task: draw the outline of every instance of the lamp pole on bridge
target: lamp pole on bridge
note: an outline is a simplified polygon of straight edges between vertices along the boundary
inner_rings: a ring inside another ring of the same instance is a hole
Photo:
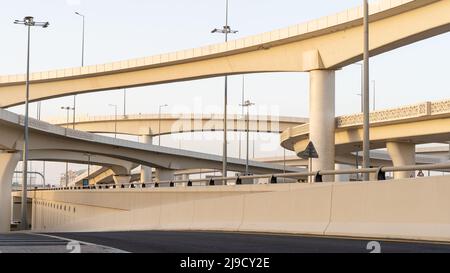
[[[66,110],[66,128],[70,127],[69,126],[69,123],[70,111],[75,109],[74,108],[74,107],[67,106],[65,107],[61,107],[62,110]],[[66,188],[68,186],[69,174],[69,164],[67,160],[66,165],[65,180],[65,184]],[[75,121],[73,124],[73,128],[75,125]]]
[[[249,107],[255,104],[249,101],[251,100],[246,100],[243,105],[242,103],[240,106],[245,107],[247,108],[246,119],[246,162],[245,175],[249,175],[249,132],[250,128],[249,123]]]
[[[161,110],[163,107],[167,107],[169,105],[165,104],[162,104],[164,105],[159,105],[158,118],[158,146],[162,145],[161,144]]]
[[[115,134],[114,132],[114,137],[117,138],[117,107],[119,107],[115,104],[109,104],[110,107],[114,107],[115,111],[115,117],[114,130]]]
[[[224,82],[224,106],[223,125],[224,129],[223,142],[223,161],[222,176],[226,177],[227,175],[227,113],[228,83],[228,77],[229,76],[225,75]],[[236,30],[232,30],[230,26],[228,24],[228,0],[226,0],[226,7],[225,26],[221,29],[216,28],[211,31],[211,33],[218,33],[225,34],[225,42],[229,41],[228,40],[228,34],[233,34],[239,32]]]
[[[81,55],[81,65],[83,68],[84,64],[84,57],[85,39],[85,15],[82,14],[78,12],[75,12],[75,14],[82,17],[82,36]],[[76,95],[74,95],[73,98],[73,129],[75,129],[76,108]]]
[[[21,229],[28,229],[27,216],[27,190],[28,168],[28,157],[29,135],[29,90],[30,84],[29,80],[30,62],[30,34],[31,26],[36,26],[46,28],[49,26],[49,22],[35,22],[33,16],[27,16],[22,20],[15,20],[13,24],[21,24],[27,26],[27,60],[26,83],[25,106],[24,129],[24,137],[23,152],[22,161],[23,163],[22,178],[21,217]]]

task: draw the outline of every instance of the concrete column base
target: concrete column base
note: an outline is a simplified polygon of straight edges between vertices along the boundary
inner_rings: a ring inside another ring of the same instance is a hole
[[[155,171],[156,181],[158,183],[162,181],[172,181],[174,180],[174,176],[175,170],[159,168],[158,167]],[[164,187],[165,186],[169,186],[169,184],[162,184],[158,186],[160,186]]]
[[[20,154],[16,152],[12,153],[6,152],[0,152],[0,233],[10,232],[11,220],[11,212],[12,206],[11,191],[11,187],[14,171],[20,158]]]
[[[115,175],[114,174],[113,179],[116,185],[129,184],[131,180],[131,175],[126,174],[124,175]]]
[[[391,142],[387,142],[386,145],[389,154],[393,163],[393,166],[396,167],[408,165],[416,165],[415,158],[415,143]],[[411,178],[415,178],[415,171],[407,171],[405,172],[394,172],[394,179]]]
[[[141,165],[140,180],[141,183],[148,183],[152,182],[152,168],[148,166],[145,166]],[[148,144],[152,144],[153,137],[150,135],[142,135],[140,141],[142,143]]]

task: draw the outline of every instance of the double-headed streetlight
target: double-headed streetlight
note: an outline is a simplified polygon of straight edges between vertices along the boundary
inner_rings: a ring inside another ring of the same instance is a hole
[[[82,17],[82,35],[81,54],[81,65],[83,68],[84,64],[84,54],[85,36],[85,16],[82,14],[78,12],[75,12],[75,14]],[[73,98],[73,123],[75,127],[76,109],[76,95],[74,95]],[[76,127],[72,128],[75,129],[75,128]]]
[[[21,229],[28,229],[27,216],[27,191],[28,157],[29,135],[29,130],[28,126],[29,120],[29,88],[30,84],[29,80],[30,56],[30,30],[32,26],[46,28],[49,26],[49,22],[35,22],[33,16],[28,16],[21,20],[15,20],[13,24],[21,24],[27,26],[27,60],[26,83],[25,106],[24,129],[24,135],[23,154],[22,159],[23,163],[22,184],[22,188],[21,221]]]
[[[246,107],[247,108],[246,121],[246,164],[245,175],[249,175],[249,133],[250,129],[249,122],[249,107],[255,104],[253,103],[248,100],[247,100],[243,103],[245,104],[241,104],[242,107]]]
[[[66,107],[61,107],[62,110],[66,110],[66,128],[70,127],[69,126],[69,121],[70,111],[73,110],[74,110],[74,108],[69,106],[64,106]],[[66,188],[68,186],[69,174],[69,164],[70,163],[66,162],[66,167],[65,180],[65,184]],[[73,129],[75,126],[75,121],[73,121]]]
[[[107,106],[114,107],[115,111],[115,118],[114,133],[115,131],[114,137],[117,138],[117,116],[118,118],[117,110],[118,106],[115,104],[110,104]]]
[[[168,105],[166,104],[162,104],[164,105],[159,105],[158,120],[158,146],[162,145],[161,144],[161,109],[164,107],[168,107]]]
[[[223,125],[224,129],[223,144],[223,163],[222,176],[227,176],[227,104],[228,82],[228,78],[226,74],[225,76],[224,87],[224,108]],[[225,42],[229,41],[228,40],[228,34],[233,34],[239,32],[236,30],[232,30],[230,26],[228,24],[228,0],[226,0],[226,9],[225,26],[221,29],[216,28],[211,31],[211,33],[218,33],[225,34]]]

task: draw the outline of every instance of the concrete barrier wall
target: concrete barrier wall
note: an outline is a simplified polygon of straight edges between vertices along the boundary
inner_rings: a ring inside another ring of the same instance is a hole
[[[93,191],[86,190],[76,191],[41,191],[33,194],[33,231],[102,231],[125,230],[206,230],[249,231],[352,236],[400,238],[450,241],[450,177],[432,177],[381,182],[254,185],[176,188],[103,190]]]

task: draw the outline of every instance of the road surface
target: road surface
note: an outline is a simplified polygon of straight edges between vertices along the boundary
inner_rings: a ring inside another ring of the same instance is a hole
[[[439,252],[450,253],[450,244],[425,242],[401,241],[382,241],[370,239],[345,238],[276,234],[254,233],[212,232],[172,231],[129,231],[125,232],[100,232],[78,233],[56,233],[51,235],[61,236],[65,238],[107,246],[129,252],[146,253],[369,253],[375,249],[385,253],[434,253]],[[379,250],[377,247],[377,243],[372,243],[368,246],[371,241],[379,241]]]

